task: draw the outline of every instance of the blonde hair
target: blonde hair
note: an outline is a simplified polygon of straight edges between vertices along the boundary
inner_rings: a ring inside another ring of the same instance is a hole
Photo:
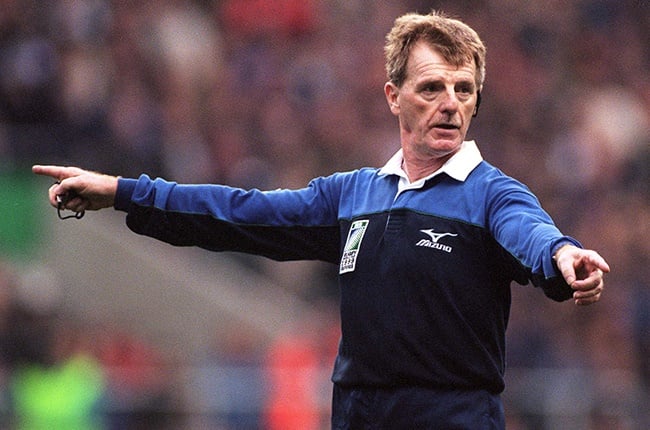
[[[486,48],[477,33],[465,23],[447,16],[443,13],[435,10],[428,14],[409,13],[397,18],[393,27],[387,35],[384,50],[386,62],[386,71],[389,80],[399,87],[405,82],[407,71],[407,62],[412,48],[416,42],[422,40],[434,47],[448,63],[458,66],[473,62],[476,67],[476,80],[477,89],[481,91],[485,77],[485,66]]]

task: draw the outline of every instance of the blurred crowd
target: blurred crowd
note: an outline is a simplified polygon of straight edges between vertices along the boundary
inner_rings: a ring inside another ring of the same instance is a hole
[[[350,0],[53,0],[1,0],[0,5],[0,169],[23,169],[35,163],[65,163],[125,176],[145,173],[181,182],[217,182],[249,188],[302,187],[313,177],[363,166],[381,166],[398,147],[397,125],[384,100],[383,40],[394,19],[401,13],[439,8],[466,21],[477,30],[487,45],[487,75],[481,109],[469,132],[487,160],[529,185],[564,232],[580,239],[586,247],[599,250],[613,268],[601,304],[584,309],[552,303],[530,287],[515,287],[508,343],[510,368],[578,368],[588,372],[593,401],[589,405],[589,428],[632,428],[643,420],[650,389],[650,73],[650,3],[646,0],[550,0],[546,2],[500,0],[392,1]],[[77,357],[69,366],[84,374],[99,398],[105,395],[107,354],[81,347],[91,334],[76,324],[44,324],[39,317],[1,307],[4,369],[15,369],[18,362],[48,363],[55,358],[18,350],[26,338],[56,331],[56,356]],[[530,411],[519,396],[510,400],[505,392],[512,429],[544,429],[543,411]],[[294,290],[309,297],[337,301],[334,274],[318,265],[307,265],[319,292]],[[264,263],[262,270],[291,284],[291,273],[282,273],[281,265]],[[296,352],[298,359],[324,361],[322,347],[314,357]],[[258,363],[253,353],[238,358],[244,363]],[[559,393],[548,393],[544,402],[560,401]],[[229,352],[247,342],[233,338]],[[216,358],[229,355],[215,350]]]
[[[63,430],[147,428],[163,428],[160,424],[166,408],[171,408],[172,397],[169,393],[169,378],[164,377],[166,370],[163,359],[157,350],[132,334],[106,323],[92,324],[73,315],[62,313],[55,285],[49,282],[47,275],[36,271],[21,275],[6,262],[0,265],[0,429],[32,430],[41,429]],[[150,427],[137,427],[142,422],[146,422]]]
[[[8,263],[0,261],[0,429],[29,430],[140,430],[189,429],[252,430],[323,429],[328,427],[331,387],[329,378],[338,343],[339,333],[332,304],[324,302],[294,329],[288,329],[275,339],[270,339],[241,322],[229,324],[227,334],[195,353],[190,352],[179,360],[166,355],[155,343],[140,336],[135,328],[118,324],[110,319],[83,316],[63,306],[63,294],[53,274],[42,268],[20,271]]]

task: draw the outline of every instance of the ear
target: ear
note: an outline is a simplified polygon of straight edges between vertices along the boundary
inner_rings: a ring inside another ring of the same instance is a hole
[[[477,116],[479,107],[481,102],[481,92],[479,91],[477,91],[477,100],[475,106],[474,111],[472,116],[475,117]]]
[[[398,99],[399,93],[399,88],[393,83],[389,81],[385,83],[384,89],[387,102],[389,106],[390,110],[393,115],[399,115],[400,111],[399,103]]]

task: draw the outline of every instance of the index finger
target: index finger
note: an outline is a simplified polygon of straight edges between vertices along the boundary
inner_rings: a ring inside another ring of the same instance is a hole
[[[610,268],[608,264],[603,257],[598,254],[598,253],[594,251],[586,256],[590,264],[592,264],[595,268],[599,269],[603,272],[605,273],[609,273],[610,272]]]
[[[61,180],[69,177],[78,175],[81,173],[80,169],[72,167],[68,167],[49,165],[33,165],[32,168],[32,172],[39,175],[48,176],[53,178],[57,180]]]

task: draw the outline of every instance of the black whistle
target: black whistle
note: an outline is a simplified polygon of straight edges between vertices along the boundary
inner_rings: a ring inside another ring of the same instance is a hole
[[[62,194],[56,196],[57,206],[57,213],[58,217],[62,220],[73,218],[80,219],[84,216],[85,212],[84,210],[75,213],[71,215],[62,215],[62,211],[65,210],[65,206],[69,201],[78,196],[78,194],[73,191],[69,191],[68,193]]]

